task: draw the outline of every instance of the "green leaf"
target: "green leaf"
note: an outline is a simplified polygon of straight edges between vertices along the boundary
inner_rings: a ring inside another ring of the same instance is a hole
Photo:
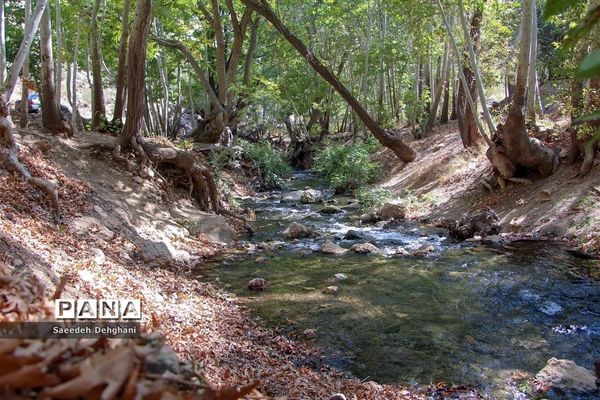
[[[547,20],[551,17],[555,15],[559,14],[565,11],[569,8],[577,4],[577,2],[572,0],[548,0],[545,7],[544,12],[544,19]]]
[[[586,56],[582,62],[576,74],[576,78],[581,80],[591,78],[600,75],[600,48],[591,53]]]
[[[572,126],[575,126],[583,124],[589,122],[593,121],[600,120],[600,111],[598,111],[578,117],[573,120]]]
[[[600,22],[600,5],[594,9],[587,14],[583,20],[574,27],[570,29],[567,35],[564,43],[566,48],[574,47],[577,42],[585,36],[589,34],[595,25]]]

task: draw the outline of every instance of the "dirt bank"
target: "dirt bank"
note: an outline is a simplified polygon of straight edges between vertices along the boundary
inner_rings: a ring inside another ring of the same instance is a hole
[[[530,185],[511,184],[503,191],[496,187],[491,193],[481,181],[493,182],[492,168],[482,149],[467,150],[463,147],[456,122],[438,128],[427,138],[411,143],[418,153],[418,159],[407,165],[398,163],[390,151],[382,151],[378,157],[387,173],[381,185],[399,197],[410,198],[412,218],[441,218],[456,219],[464,213],[491,207],[499,214],[504,233],[529,233],[541,236],[565,238],[584,250],[596,253],[600,251],[600,178],[598,161],[589,174],[583,178],[574,176],[580,165],[568,166],[564,164],[564,157],[557,173],[543,179],[532,178]],[[568,140],[567,133],[563,132],[550,140],[549,145],[564,155]]]

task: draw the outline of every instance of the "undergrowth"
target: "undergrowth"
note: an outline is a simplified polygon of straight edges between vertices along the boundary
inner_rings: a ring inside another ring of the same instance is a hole
[[[262,179],[263,179],[265,188],[278,188],[284,186],[284,179],[292,174],[292,168],[286,162],[280,154],[266,141],[261,141],[257,143],[243,142],[242,146],[246,152],[249,158],[255,162],[259,168]]]
[[[381,174],[381,169],[379,165],[371,160],[371,155],[380,148],[380,144],[374,139],[367,139],[366,141],[352,144],[325,144],[316,156],[313,171],[327,179],[336,193],[354,192],[372,182]]]

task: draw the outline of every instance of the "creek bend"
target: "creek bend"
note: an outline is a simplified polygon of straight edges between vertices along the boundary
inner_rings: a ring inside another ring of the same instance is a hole
[[[234,294],[269,326],[292,329],[301,337],[306,329],[315,329],[316,337],[312,339],[323,349],[329,363],[361,378],[381,383],[426,384],[444,381],[462,385],[474,385],[493,398],[502,398],[515,390],[506,383],[517,369],[535,375],[551,357],[570,359],[588,368],[600,354],[600,284],[584,276],[590,262],[576,258],[551,242],[519,241],[504,245],[493,245],[476,242],[457,242],[447,238],[447,231],[404,220],[392,229],[359,225],[354,219],[361,211],[351,207],[336,215],[325,215],[318,212],[324,205],[279,201],[286,192],[270,192],[244,202],[257,213],[256,233],[247,246],[268,247],[265,251],[229,254],[199,271],[201,279],[215,281]],[[369,241],[384,251],[382,255],[362,254],[327,255],[318,252],[326,237],[347,249],[354,243]],[[320,232],[322,237],[285,241],[281,232],[292,222],[299,222]],[[296,174],[289,191],[314,186],[319,183],[306,174]],[[434,248],[427,256],[395,256],[395,251],[400,246],[410,251],[426,245]],[[266,291],[258,293],[247,290],[248,281],[258,276],[269,283]],[[363,240],[343,240],[344,235],[351,228],[362,236]],[[324,192],[342,208],[349,199]],[[335,281],[334,274],[344,274],[346,279]],[[507,398],[528,398],[514,393]],[[339,288],[334,294],[327,288],[331,286]]]

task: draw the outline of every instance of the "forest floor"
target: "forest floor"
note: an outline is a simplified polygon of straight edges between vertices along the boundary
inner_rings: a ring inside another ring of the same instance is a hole
[[[32,131],[17,131],[21,145],[20,158],[34,174],[59,183],[60,213],[54,213],[44,196],[1,167],[0,175],[0,265],[3,277],[0,281],[1,320],[36,320],[51,315],[38,306],[59,288],[62,298],[142,298],[145,330],[159,332],[181,360],[196,363],[211,386],[241,386],[259,380],[261,394],[271,396],[285,396],[290,399],[325,399],[337,392],[345,393],[351,399],[419,399],[425,396],[405,388],[360,381],[325,365],[318,350],[258,326],[247,310],[241,308],[229,294],[195,279],[194,266],[232,246],[227,230],[214,228],[214,232],[194,233],[184,229],[179,219],[207,221],[220,217],[205,215],[195,210],[187,199],[159,190],[159,180],[145,181],[125,172],[106,154],[94,155],[82,146],[89,143],[112,140],[109,136],[86,132],[71,139],[60,139]],[[154,266],[142,260],[141,248],[148,240],[167,244],[175,256],[164,266]],[[14,277],[21,280],[17,287],[35,287],[33,299],[15,296]],[[238,397],[217,397],[230,400]]]
[[[554,175],[541,179],[531,176],[531,185],[509,183],[506,189],[502,191],[496,186],[491,193],[482,183],[483,179],[493,184],[492,168],[482,149],[467,150],[463,148],[456,121],[437,128],[429,137],[410,143],[418,154],[418,159],[409,164],[398,163],[397,158],[385,149],[378,154],[378,158],[388,172],[380,185],[403,199],[407,206],[411,217],[432,220],[438,218],[456,220],[467,212],[475,212],[489,207],[499,215],[503,233],[562,239],[583,250],[594,253],[600,252],[600,179],[598,157],[592,170],[586,177],[574,177],[578,170],[580,162],[572,166],[565,165],[563,156],[559,169]],[[544,138],[548,146],[555,148],[564,156],[569,144],[568,134],[564,130],[559,121],[556,125],[559,133],[552,137]]]

